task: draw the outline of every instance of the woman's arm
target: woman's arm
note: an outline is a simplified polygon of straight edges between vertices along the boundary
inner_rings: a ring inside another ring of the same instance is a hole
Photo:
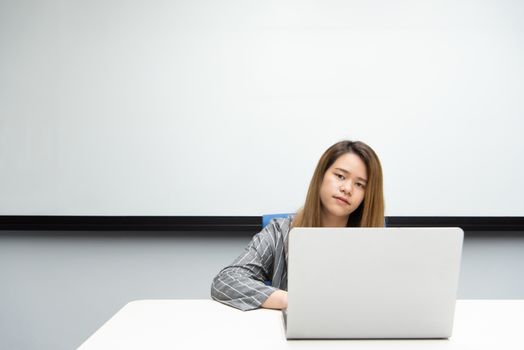
[[[261,307],[265,308],[274,309],[286,309],[288,304],[287,295],[287,291],[279,290],[277,290],[271,294],[261,306]]]
[[[242,310],[249,310],[261,307],[278,289],[263,283],[270,278],[273,267],[273,259],[275,251],[275,237],[273,231],[274,227],[266,227],[261,232],[254,236],[252,240],[241,255],[230,265],[220,271],[213,281],[211,288],[211,297],[215,300]],[[274,296],[270,301],[270,305],[273,305]]]

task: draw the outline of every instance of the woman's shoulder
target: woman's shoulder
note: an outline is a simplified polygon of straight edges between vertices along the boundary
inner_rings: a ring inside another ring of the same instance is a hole
[[[266,227],[274,229],[280,231],[287,230],[288,232],[290,228],[293,220],[295,216],[295,214],[290,214],[287,216],[285,216],[271,219]]]
[[[261,239],[265,239],[269,241],[272,245],[276,247],[281,246],[286,242],[290,231],[292,226],[292,221],[296,214],[291,214],[286,217],[280,217],[271,219],[267,225],[263,229],[259,234]]]
[[[274,218],[270,220],[266,227],[264,227],[261,233],[265,231],[266,233],[273,237],[274,241],[283,241],[287,236],[290,230],[292,225],[292,221],[295,215],[291,214],[286,217],[282,217]]]

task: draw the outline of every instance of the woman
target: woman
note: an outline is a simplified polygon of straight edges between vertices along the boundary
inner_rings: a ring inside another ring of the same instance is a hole
[[[221,270],[214,279],[211,288],[211,295],[213,299],[242,310],[249,310],[258,308],[287,309],[287,259],[288,235],[291,228],[296,227],[384,227],[384,207],[382,169],[376,153],[365,143],[358,141],[341,141],[330,147],[320,158],[310,183],[304,207],[295,215],[285,219],[274,219],[259,233],[255,235],[242,254],[229,266]],[[271,280],[271,285],[267,285],[267,280]]]

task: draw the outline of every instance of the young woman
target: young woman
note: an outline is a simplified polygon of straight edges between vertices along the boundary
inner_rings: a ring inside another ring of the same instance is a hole
[[[230,265],[220,271],[213,281],[211,288],[211,295],[213,299],[242,310],[249,310],[261,307],[265,308],[282,309],[287,308],[287,263],[288,235],[291,228],[296,227],[384,227],[383,177],[380,162],[375,152],[365,143],[358,141],[342,141],[335,144],[325,151],[318,163],[310,183],[304,206],[297,214],[285,219],[273,219],[260,233],[256,234],[240,256]],[[270,279],[271,285],[265,284]]]

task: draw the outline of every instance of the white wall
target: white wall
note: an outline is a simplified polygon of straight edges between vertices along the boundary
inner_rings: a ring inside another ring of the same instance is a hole
[[[522,216],[524,209],[522,178],[524,91],[523,3],[517,0],[453,1],[288,1],[209,1],[113,1],[25,0],[0,4],[0,214],[107,215],[258,215],[269,212],[290,212],[301,206],[313,168],[324,149],[341,138],[363,139],[378,151],[384,167],[388,215]]]

